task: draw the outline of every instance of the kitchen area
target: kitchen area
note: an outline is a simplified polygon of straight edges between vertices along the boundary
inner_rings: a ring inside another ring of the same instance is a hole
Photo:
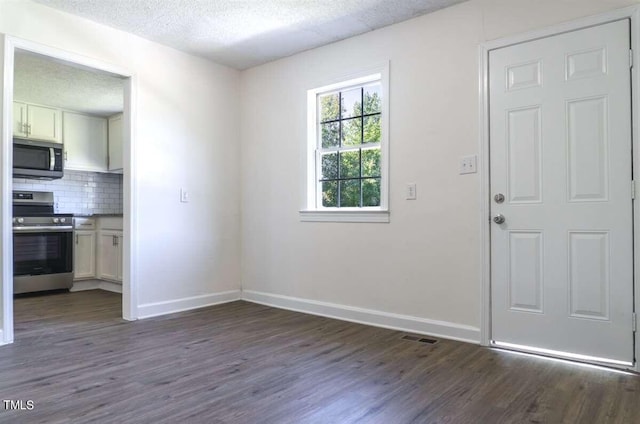
[[[13,119],[13,235],[14,293],[17,297],[100,289],[117,293],[122,293],[123,267],[123,127],[122,118],[124,90],[122,78],[29,52],[17,51],[15,57]]]

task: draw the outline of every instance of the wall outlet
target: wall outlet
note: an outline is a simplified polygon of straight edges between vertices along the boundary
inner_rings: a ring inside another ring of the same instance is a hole
[[[471,155],[469,156],[465,156],[460,159],[459,174],[468,174],[477,172],[477,155]]]
[[[180,190],[180,200],[182,203],[186,203],[189,202],[189,193],[186,189],[182,188]]]
[[[416,200],[417,198],[416,183],[407,183],[406,188],[406,199],[409,200]]]

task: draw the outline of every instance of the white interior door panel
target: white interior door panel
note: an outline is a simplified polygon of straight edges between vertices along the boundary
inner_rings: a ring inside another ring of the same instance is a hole
[[[629,52],[630,21],[623,20],[490,51],[490,171],[492,216],[503,215],[504,224],[491,223],[491,267],[492,337],[494,341],[592,358],[594,362],[633,364],[633,263],[631,93]],[[493,197],[499,193],[505,200],[498,203]]]

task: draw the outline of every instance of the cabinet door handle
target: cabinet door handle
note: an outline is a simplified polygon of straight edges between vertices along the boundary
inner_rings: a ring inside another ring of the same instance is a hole
[[[68,151],[65,150],[64,155],[64,160],[67,161],[68,161]]]
[[[116,245],[115,242],[116,244],[115,240],[115,236],[112,236],[112,246],[114,246]]]
[[[75,243],[77,246],[78,242],[78,236],[76,233],[75,238]]]

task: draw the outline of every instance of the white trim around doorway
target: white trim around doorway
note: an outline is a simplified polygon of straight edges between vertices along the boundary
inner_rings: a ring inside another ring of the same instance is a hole
[[[640,104],[638,86],[640,79],[640,6],[630,6],[585,18],[487,42],[479,45],[479,150],[480,154],[479,167],[481,182],[481,207],[480,211],[481,227],[481,297],[482,301],[481,316],[481,345],[490,346],[491,336],[491,306],[490,227],[490,187],[489,164],[489,100],[488,96],[489,60],[489,52],[492,50],[586,28],[624,19],[631,19],[631,45],[633,53],[632,84],[632,122],[633,174],[637,179],[640,174],[640,150],[638,141],[640,136],[638,125],[640,121]],[[634,312],[640,310],[639,276],[640,272],[640,255],[637,248],[640,244],[640,207],[634,202],[634,256]],[[637,360],[640,356],[640,343],[635,342],[635,364],[627,369],[640,372],[640,367]]]
[[[11,211],[12,167],[12,115],[14,55],[16,49],[28,51],[125,78],[124,95],[123,127],[125,132],[123,152],[124,156],[123,197],[124,232],[123,281],[123,297],[122,310],[123,318],[127,320],[138,320],[136,265],[138,233],[137,228],[137,186],[135,168],[135,138],[137,78],[135,74],[126,69],[85,56],[54,48],[12,36],[4,35],[1,52],[4,57],[2,103],[2,129],[0,148],[0,189],[1,193],[0,214],[0,226],[2,237],[0,241],[2,272],[0,276],[2,289],[2,328],[0,332],[0,344],[13,343],[13,273]]]

